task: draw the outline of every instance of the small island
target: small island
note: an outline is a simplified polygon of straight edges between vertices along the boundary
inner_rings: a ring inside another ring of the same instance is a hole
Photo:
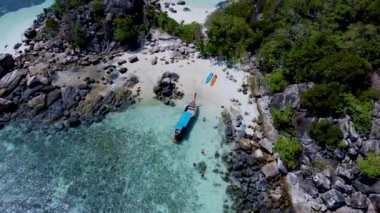
[[[45,182],[34,182],[46,187],[53,185],[58,189],[51,197],[68,206],[52,207],[48,200],[34,209],[73,211],[72,200],[82,198],[88,211],[144,210],[153,212],[155,202],[162,202],[169,211],[190,211],[196,207],[202,212],[218,211],[232,212],[376,212],[380,210],[380,98],[379,74],[380,40],[380,1],[298,1],[294,0],[276,1],[250,0],[223,1],[216,5],[199,7],[189,5],[189,1],[129,0],[55,0],[54,4],[37,17],[32,27],[25,31],[23,41],[14,45],[15,54],[0,53],[0,130],[0,139],[4,139],[4,166],[16,155],[8,153],[14,150],[26,156],[37,156],[48,161],[54,159],[54,163],[46,165],[45,171],[61,171],[59,175],[51,174]],[[183,143],[175,144],[166,141],[174,131],[175,120],[179,118],[182,108],[193,99],[195,93],[201,114],[192,121],[195,131],[185,136]],[[94,183],[107,189],[95,193],[109,193],[111,206],[101,206],[99,198],[91,193],[92,188],[77,180],[84,176]],[[146,184],[141,186],[136,174],[148,179],[154,174],[153,185],[165,184],[162,197],[157,195],[159,188]],[[79,147],[78,158],[62,157],[59,151]],[[59,149],[45,148],[55,143],[49,140],[40,142],[41,134],[55,139]],[[214,209],[202,199],[215,197],[218,208]],[[130,206],[128,192],[138,197],[136,206]],[[29,135],[35,144],[24,145],[30,152],[24,150],[21,146]],[[16,201],[5,204],[4,210],[19,206]],[[194,195],[194,203],[186,203],[184,197]],[[11,166],[6,166],[3,174],[11,174]],[[127,161],[140,166],[138,173]],[[151,199],[152,203],[145,206],[139,202]],[[98,169],[93,164],[97,161],[96,156],[102,164]],[[180,159],[176,168],[168,163]],[[59,170],[65,167],[55,161],[67,161],[65,169]],[[208,194],[201,187],[213,187]],[[181,198],[176,204],[169,196]],[[218,76],[209,84],[207,77]],[[147,152],[132,147],[134,143]],[[148,140],[155,141],[159,146],[151,145]],[[157,194],[145,193],[146,188]],[[86,174],[97,174],[96,179]],[[140,157],[147,167],[141,166]],[[21,136],[11,136],[20,131]],[[49,157],[49,150],[56,153]],[[70,141],[84,141],[75,144]]]

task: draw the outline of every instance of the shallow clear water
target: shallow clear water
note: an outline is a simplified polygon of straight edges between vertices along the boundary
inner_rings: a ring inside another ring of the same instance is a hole
[[[171,139],[173,127],[182,110],[183,103],[178,107],[167,107],[160,103],[153,101],[149,103],[138,104],[124,112],[114,113],[101,123],[57,133],[42,130],[24,133],[11,125],[0,131],[0,212],[10,212],[31,210],[37,212],[44,210],[51,212],[97,212],[101,211],[112,212],[222,212],[224,201],[227,197],[225,193],[225,185],[220,176],[212,171],[216,168],[224,170],[221,159],[213,157],[217,150],[222,155],[223,149],[220,128],[212,128],[220,122],[215,115],[216,108],[201,106],[199,116],[188,138],[181,145],[172,144]],[[203,160],[207,163],[205,178],[193,167],[193,163],[197,163]],[[201,149],[205,149],[205,155],[201,155]]]
[[[210,8],[215,7],[218,3],[222,1],[223,0],[185,0],[186,4],[190,6],[197,7],[203,8],[201,7]],[[176,2],[175,0],[174,2]]]
[[[41,4],[34,4],[41,1],[32,1],[24,2],[24,5],[17,5],[20,9],[11,12],[4,9],[4,13],[0,17],[0,29],[2,29],[0,36],[0,53],[6,52],[10,53],[14,53],[13,47],[15,44],[21,42],[23,38],[23,34],[26,29],[32,26],[33,22],[37,15],[43,12],[43,8],[47,8],[53,4],[54,0],[46,0]],[[7,8],[4,4],[2,8]],[[22,2],[18,2],[19,4]]]

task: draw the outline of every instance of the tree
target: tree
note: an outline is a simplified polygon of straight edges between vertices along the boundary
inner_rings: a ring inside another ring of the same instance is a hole
[[[342,131],[340,129],[337,125],[332,124],[330,121],[326,120],[321,120],[323,121],[315,121],[310,124],[308,128],[308,132],[311,138],[313,138],[316,142],[318,144],[322,146],[325,146],[334,148],[338,147],[342,145],[343,135]]]
[[[83,31],[78,23],[71,23],[69,27],[69,42],[75,47],[84,47],[86,43],[86,35],[84,31]]]
[[[197,41],[202,38],[202,27],[199,23],[193,22],[191,24],[187,24],[182,26],[181,32],[180,34],[181,40],[188,43]]]
[[[327,116],[330,115],[340,115],[344,113],[345,102],[344,98],[345,88],[338,83],[334,82],[332,83],[324,84],[317,84],[312,88],[302,92],[301,94],[301,98],[300,102],[302,106],[309,110],[317,115]]]
[[[265,77],[266,82],[269,88],[272,92],[279,92],[283,91],[288,84],[288,83],[285,78],[281,69],[277,69],[271,73],[267,74]]]
[[[304,75],[308,76],[307,78],[312,81],[317,83],[321,83],[338,82],[350,91],[355,92],[367,89],[371,85],[371,81],[370,74],[372,72],[372,68],[370,64],[364,59],[356,55],[346,52],[338,52],[324,57],[320,60],[310,65],[309,69],[304,71]]]
[[[371,119],[372,119],[371,115],[373,106],[370,100],[363,100],[361,101],[356,98],[351,94],[349,94],[345,96],[345,100],[347,104],[347,111],[350,116],[351,116],[355,129],[359,132],[366,135],[369,135],[371,131],[372,125]]]
[[[122,43],[126,43],[128,41],[137,39],[138,35],[134,28],[133,20],[131,16],[128,16],[124,18],[118,18],[114,20],[115,28],[114,33],[114,39]]]
[[[292,121],[294,114],[294,109],[292,108],[293,107],[289,105],[282,109],[277,109],[272,107],[270,111],[275,125],[279,130],[288,130],[292,125]]]
[[[223,15],[217,15],[216,17],[212,17],[206,33],[208,38],[205,45],[205,50],[208,54],[221,56],[225,57],[228,61],[236,61],[240,58],[246,54],[247,50],[253,43],[255,39],[255,35],[253,31],[245,21],[241,18],[235,16]]]

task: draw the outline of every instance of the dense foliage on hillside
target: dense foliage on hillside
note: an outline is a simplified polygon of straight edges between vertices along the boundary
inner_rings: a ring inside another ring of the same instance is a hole
[[[372,128],[371,115],[374,101],[379,99],[379,93],[372,86],[372,73],[380,68],[380,0],[275,0],[271,1],[255,0],[239,0],[232,3],[214,13],[209,19],[207,25],[207,38],[204,42],[201,49],[205,55],[218,56],[235,63],[247,55],[256,55],[258,67],[264,74],[268,88],[273,92],[281,92],[287,85],[305,82],[314,82],[314,87],[301,92],[301,107],[313,116],[339,118],[350,115],[354,127],[360,134],[368,136]],[[341,143],[343,136],[339,127],[328,120],[311,123],[308,127],[309,134],[320,146],[335,148],[344,148]],[[290,107],[283,109],[270,109],[276,128],[282,133],[295,134],[291,123],[294,118]],[[372,162],[379,157],[371,156],[359,161],[361,170],[369,176],[375,176],[373,166],[368,166],[368,162]],[[279,149],[281,157],[287,161],[297,154],[291,150]],[[282,138],[278,146],[286,144]]]
[[[262,1],[258,0],[240,0],[227,6],[213,15],[208,22],[207,38],[203,50],[205,54],[221,56],[228,60],[236,61],[248,53],[256,54],[259,67],[266,74],[265,78],[270,89],[275,92],[279,92],[289,84],[305,82],[314,82],[317,86],[302,93],[302,106],[314,114],[320,116],[334,116],[338,117],[348,113],[352,116],[357,130],[364,134],[368,134],[370,130],[367,111],[372,111],[371,101],[379,97],[371,90],[371,73],[380,66],[380,0],[315,0],[311,1],[289,0]],[[369,96],[365,94],[375,94]]]

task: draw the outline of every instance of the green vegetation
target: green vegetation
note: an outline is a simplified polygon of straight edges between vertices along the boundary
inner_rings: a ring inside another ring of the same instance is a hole
[[[53,4],[52,8],[54,12],[57,16],[61,16],[65,14],[69,9],[76,8],[83,5],[88,3],[91,0],[55,0],[54,4]]]
[[[308,132],[311,138],[313,138],[319,145],[333,148],[340,147],[342,146],[343,134],[339,127],[338,126],[331,123],[331,122],[327,120],[323,120],[321,121],[315,121],[310,124],[308,128]]]
[[[46,29],[50,31],[54,31],[57,27],[58,25],[57,21],[53,18],[50,17],[46,19],[45,24]]]
[[[294,109],[292,108],[293,107],[289,105],[282,109],[277,109],[273,107],[270,109],[274,124],[280,131],[288,131],[291,129],[292,125],[292,121],[294,114]]]
[[[339,115],[343,114],[344,110],[344,87],[337,83],[329,83],[327,84],[323,83],[314,86],[314,87],[305,91],[301,95],[301,105],[310,111],[318,115],[324,116],[333,115]]]
[[[128,41],[136,39],[138,37],[138,33],[135,28],[135,26],[133,22],[133,18],[130,16],[129,16],[122,18],[118,18],[114,20],[115,27],[114,36],[115,40],[120,41],[118,42],[124,43]]]
[[[364,175],[370,178],[379,178],[380,176],[380,154],[370,153],[364,158],[359,158],[357,163],[360,170]]]
[[[236,61],[245,55],[247,48],[253,45],[255,35],[254,33],[247,23],[241,18],[233,16],[219,15],[221,16],[214,16],[210,22],[207,33],[208,38],[205,44],[205,50],[207,54],[212,55],[220,55],[225,56],[227,60]]]
[[[359,132],[368,136],[371,131],[372,126],[371,119],[372,109],[373,107],[371,102],[367,100],[360,101],[353,96],[354,95],[348,94],[345,99],[347,103],[348,107],[348,114],[351,116],[355,129]]]
[[[272,92],[281,92],[288,84],[288,83],[284,77],[283,72],[281,69],[278,69],[267,75],[265,76],[265,80],[269,88]]]
[[[255,0],[240,0],[230,4],[224,8],[214,12],[208,23],[207,38],[201,46],[201,50],[207,55],[219,56],[231,61],[237,61],[249,53],[256,54],[259,69],[264,72],[267,85],[272,92],[280,92],[288,84],[307,82],[315,82],[315,87],[302,93],[301,105],[317,116],[343,116],[348,113],[352,118],[358,131],[368,135],[370,127],[369,116],[372,103],[370,99],[376,99],[379,95],[369,90],[371,86],[371,73],[380,66],[380,0],[329,0],[323,1],[319,0],[305,1],[296,0],[266,1],[260,6]]]
[[[103,5],[101,1],[102,0],[92,0],[91,3],[92,8],[96,16],[98,17],[102,16],[104,12]]]
[[[323,161],[319,161],[315,160],[316,161],[312,161],[310,162],[312,167],[321,172],[324,170],[325,170],[326,166],[326,165]]]
[[[290,170],[295,170],[298,165],[299,161],[299,157],[302,152],[302,148],[298,141],[294,138],[282,135],[281,135],[277,141],[274,145],[273,150],[279,154],[281,158]]]
[[[84,46],[86,43],[86,37],[85,33],[81,30],[81,28],[79,24],[72,24],[69,29],[70,33],[70,37],[69,40],[70,44],[74,47],[84,47]]]
[[[181,24],[177,23],[174,19],[170,18],[166,13],[156,11],[153,7],[148,7],[146,8],[145,9],[145,13],[152,27],[158,28],[170,34],[180,37],[182,41],[190,43],[191,42],[197,43],[198,40],[199,42],[202,37],[203,37],[201,29],[201,25],[195,22],[188,24]]]
[[[188,43],[199,40],[202,38],[202,26],[198,23],[194,22],[190,24],[183,25],[182,28],[180,36],[181,40]]]

